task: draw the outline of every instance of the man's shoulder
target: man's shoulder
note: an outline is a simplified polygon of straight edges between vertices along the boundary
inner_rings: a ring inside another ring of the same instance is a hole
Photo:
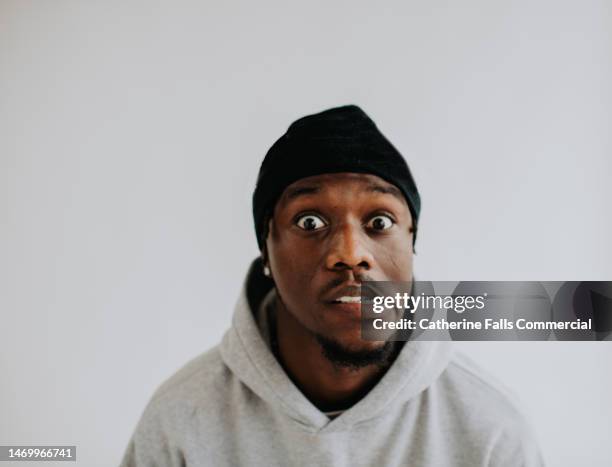
[[[461,428],[463,441],[470,439],[475,446],[487,444],[492,459],[499,460],[501,466],[506,458],[524,459],[526,465],[541,465],[539,451],[531,425],[523,410],[520,402],[516,395],[492,375],[463,353],[456,353],[438,382],[443,391],[445,404],[443,411],[448,422]]]
[[[190,411],[210,405],[215,405],[219,403],[218,399],[223,397],[224,392],[231,377],[231,373],[222,360],[218,345],[202,353],[189,361],[167,379],[161,383],[151,398],[148,409],[153,410]]]
[[[122,467],[141,465],[185,465],[181,446],[196,443],[195,439],[200,435],[212,440],[217,436],[216,423],[223,419],[223,413],[228,409],[229,403],[226,396],[232,381],[231,373],[222,360],[218,345],[192,359],[159,386],[146,406],[124,455]]]
[[[501,412],[509,417],[521,417],[522,411],[520,402],[516,395],[499,380],[469,357],[461,352],[456,352],[443,375],[443,382],[452,393],[456,401],[470,404],[476,402],[481,409],[494,408],[497,413]]]

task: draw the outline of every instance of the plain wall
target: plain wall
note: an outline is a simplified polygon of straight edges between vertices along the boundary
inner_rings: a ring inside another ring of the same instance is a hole
[[[117,465],[145,404],[156,387],[187,360],[216,344],[226,329],[249,262],[258,254],[251,221],[250,200],[258,168],[267,149],[296,117],[337,105],[355,102],[364,108],[405,156],[420,188],[423,204],[415,267],[420,280],[612,280],[611,216],[612,15],[610,2],[589,0],[355,2],[57,1],[0,1],[0,444],[77,444],[79,465],[90,467]],[[610,465],[612,371],[610,342],[548,343],[469,343],[460,345],[513,390],[524,403],[550,466]]]

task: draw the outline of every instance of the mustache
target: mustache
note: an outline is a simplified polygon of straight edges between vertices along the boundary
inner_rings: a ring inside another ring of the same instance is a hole
[[[356,289],[361,287],[363,289],[370,290],[374,293],[376,293],[376,287],[371,283],[375,281],[375,279],[367,274],[360,274],[355,276],[355,280],[351,282],[359,283],[359,286],[349,286],[345,289],[355,288]],[[334,278],[327,283],[321,290],[321,296],[324,296],[348,281],[347,278]],[[363,282],[370,282],[370,284],[363,284]]]

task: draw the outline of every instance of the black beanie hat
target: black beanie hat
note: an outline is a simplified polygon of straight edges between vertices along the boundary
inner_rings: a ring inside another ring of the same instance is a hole
[[[414,181],[405,160],[379,130],[365,112],[355,105],[351,105],[331,109],[301,118],[291,124],[286,133],[277,140],[267,153],[262,163],[253,197],[253,212],[256,232],[259,248],[263,249],[267,232],[267,221],[271,216],[276,203],[286,187],[300,179],[320,174],[344,172],[365,173],[376,175],[399,188],[405,197],[413,219],[416,239],[416,227],[420,210],[420,197]]]

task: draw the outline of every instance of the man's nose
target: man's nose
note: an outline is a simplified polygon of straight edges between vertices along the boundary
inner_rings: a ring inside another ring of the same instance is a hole
[[[373,257],[367,248],[365,234],[360,227],[347,223],[338,227],[332,235],[330,242],[326,260],[326,267],[331,270],[360,269],[369,270],[373,264]]]

